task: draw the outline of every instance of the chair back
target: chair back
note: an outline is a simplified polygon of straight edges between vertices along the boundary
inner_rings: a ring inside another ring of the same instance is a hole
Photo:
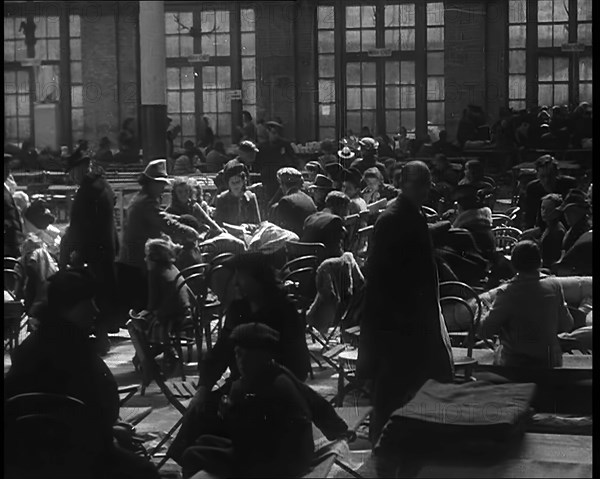
[[[499,227],[510,226],[511,220],[511,218],[505,214],[497,213],[493,213],[492,216],[492,227]]]
[[[285,288],[290,298],[296,302],[299,310],[303,313],[306,311],[314,299],[317,294],[315,276],[315,269],[311,267],[303,267],[305,268],[300,268],[285,275],[282,279]]]
[[[472,352],[474,340],[475,328],[475,313],[474,308],[468,302],[461,298],[454,296],[447,296],[440,299],[440,305],[446,326],[449,333],[462,332],[467,332],[466,346],[468,351],[467,356],[472,358]],[[465,315],[469,324],[463,323]]]
[[[222,264],[219,264],[212,268],[208,274],[208,284],[210,289],[217,297],[220,303],[226,307],[233,298],[232,280],[235,273],[229,268]]]
[[[316,270],[319,264],[318,258],[312,255],[299,257],[287,262],[280,270],[283,277],[284,276],[289,273],[297,270],[303,268],[308,267],[312,268]]]
[[[224,263],[225,261],[234,256],[234,253],[229,252],[225,252],[215,256],[210,262],[211,266],[215,267],[216,266]]]
[[[346,235],[344,243],[344,249],[347,251],[351,251],[357,232],[360,226],[360,215],[358,213],[344,217],[344,226],[346,229]]]
[[[502,227],[497,227],[492,230],[495,239],[496,249],[499,253],[506,255],[511,254],[513,248],[519,240],[522,233],[519,229],[512,227],[504,226]]]
[[[304,256],[316,256],[320,262],[325,259],[326,253],[326,249],[323,243],[311,243],[296,241],[286,241],[286,247],[287,261]]]
[[[478,327],[482,313],[482,303],[478,293],[471,287],[463,282],[455,281],[447,281],[439,283],[439,292],[440,298],[452,296],[461,298],[470,303],[475,305],[475,327]]]
[[[434,222],[439,221],[440,218],[438,212],[434,209],[430,207],[426,206],[422,206],[422,209],[426,216],[428,222]]]
[[[495,187],[497,186],[496,182],[492,177],[488,176],[484,176],[483,179],[483,181],[488,183],[492,186]]]
[[[200,263],[198,264],[189,266],[181,270],[177,275],[175,279],[176,281],[180,277],[185,278],[193,274],[198,273],[206,273],[210,265],[207,263]]]

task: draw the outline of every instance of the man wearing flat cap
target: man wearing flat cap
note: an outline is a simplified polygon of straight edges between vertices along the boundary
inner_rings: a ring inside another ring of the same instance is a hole
[[[10,163],[13,159],[12,155],[4,153],[4,256],[8,256],[16,258],[20,257],[20,246],[23,240],[23,230],[22,219],[14,200],[13,196],[6,185],[10,172]]]
[[[532,228],[538,225],[541,229],[545,229],[545,224],[541,218],[541,198],[550,193],[555,193],[560,194],[564,198],[571,189],[576,188],[576,180],[568,176],[559,175],[557,160],[550,155],[543,155],[537,159],[535,163],[537,179],[531,181],[527,186],[525,192],[525,225],[526,229]]]
[[[290,167],[297,168],[298,166],[296,158],[290,142],[286,139],[282,137],[283,130],[283,126],[279,123],[275,121],[270,121],[266,123],[269,140],[258,146],[259,150],[256,159],[255,170],[261,174],[261,181],[263,185],[265,200],[270,204],[272,204],[271,200],[278,191],[279,187],[277,176],[277,171],[284,167]]]
[[[334,190],[333,185],[333,181],[326,176],[321,174],[317,174],[315,178],[313,183],[308,187],[308,191],[316,206],[318,210],[322,210],[325,205],[325,199],[328,193]]]
[[[295,233],[301,237],[305,219],[310,215],[317,211],[316,206],[311,198],[301,190],[303,183],[302,173],[294,168],[287,167],[281,169],[277,172],[277,176],[283,196],[271,209],[271,218],[272,222],[281,227]]]

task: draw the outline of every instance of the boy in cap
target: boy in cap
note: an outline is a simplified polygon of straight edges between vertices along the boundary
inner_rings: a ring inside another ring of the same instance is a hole
[[[271,213],[272,222],[283,228],[293,232],[299,236],[301,235],[305,219],[310,215],[316,212],[317,209],[312,199],[305,193],[301,189],[303,182],[302,174],[297,169],[288,167],[280,169],[277,173],[277,177],[279,181],[283,196],[272,208]]]
[[[223,397],[219,409],[219,417],[211,431],[199,437],[195,445],[186,449],[182,457],[183,473],[185,478],[202,470],[215,477],[299,477],[308,471],[314,453],[311,406],[300,389],[302,385],[289,370],[278,364],[273,359],[279,340],[279,333],[263,323],[248,323],[236,327],[231,334],[236,360],[241,377],[232,384],[229,394]],[[347,433],[347,428],[338,416],[336,437],[344,437]]]

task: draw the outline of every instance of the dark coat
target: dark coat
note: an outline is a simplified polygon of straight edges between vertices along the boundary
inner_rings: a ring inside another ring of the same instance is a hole
[[[398,379],[407,384],[414,383],[430,378],[445,381],[452,379],[452,358],[448,335],[439,306],[437,269],[434,261],[433,248],[425,216],[408,198],[400,194],[397,199],[377,220],[369,247],[366,274],[366,300],[365,313],[361,326],[361,340],[359,350],[359,373],[367,379],[373,377],[383,361],[393,365]],[[413,363],[418,356],[419,360],[418,367]]]
[[[214,220],[219,224],[227,223],[235,225],[240,225],[244,223],[251,224],[256,224],[260,223],[260,214],[257,199],[254,193],[247,191],[239,198],[235,197],[231,192],[226,191],[219,194],[215,200],[215,205]]]
[[[345,230],[342,218],[329,212],[316,212],[305,219],[303,232],[300,238],[302,242],[317,243],[322,243],[326,246],[327,257],[336,257],[341,255],[343,251],[343,242],[345,234]]]
[[[282,197],[277,204],[273,205],[272,210],[272,222],[281,227],[295,233],[300,237],[301,236],[306,218],[317,211],[317,209],[311,197],[302,191],[296,190]]]
[[[534,180],[527,185],[525,195],[525,224],[526,228],[531,228],[535,226],[545,227],[545,223],[541,220],[541,201],[544,196],[550,193],[557,193],[565,197],[570,189],[576,188],[577,184],[574,178],[567,176],[557,176],[555,186],[552,192],[546,191],[538,179]]]
[[[270,200],[277,191],[279,184],[277,178],[277,171],[284,167],[298,167],[297,160],[290,143],[288,140],[281,138],[271,142],[267,141],[259,145],[259,149],[254,166],[254,171],[258,171],[261,175],[261,179],[265,192],[265,199]]]
[[[19,249],[23,239],[23,228],[21,216],[12,196],[6,186],[4,186],[4,256],[9,256],[17,258],[20,257],[20,249]]]
[[[369,168],[373,167],[377,167],[382,174],[384,179],[384,181],[388,181],[388,175],[384,165],[378,161],[374,157],[373,159],[357,158],[351,163],[350,167],[356,168],[358,170],[363,174]]]

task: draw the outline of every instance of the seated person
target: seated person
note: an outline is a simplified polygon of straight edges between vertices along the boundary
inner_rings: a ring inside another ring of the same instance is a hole
[[[338,257],[343,253],[344,238],[346,233],[343,220],[348,214],[350,200],[344,193],[337,191],[331,191],[327,196],[325,200],[325,206],[322,211],[319,211],[306,218],[304,225],[303,233],[300,238],[302,242],[317,243],[321,243],[325,245],[327,258]]]
[[[303,185],[303,179],[301,174],[296,168],[286,167],[281,169],[277,172],[277,176],[283,195],[276,204],[272,205],[271,214],[272,222],[277,225],[301,236],[305,220],[310,215],[317,211],[316,205],[310,197],[305,193],[301,189]]]
[[[590,211],[590,205],[584,192],[577,189],[571,189],[564,199],[563,203],[556,209],[563,213],[568,227],[563,239],[562,248],[564,252],[568,251],[583,234],[592,228],[589,221]]]
[[[34,307],[46,302],[47,279],[58,271],[58,267],[55,260],[49,253],[42,240],[30,232],[25,239],[22,246],[22,255],[20,260],[24,271],[24,279],[23,290],[25,311],[30,315],[34,315]]]
[[[222,141],[215,141],[213,149],[209,151],[206,157],[206,171],[210,173],[216,173],[230,160],[226,153],[224,145]]]
[[[307,181],[310,183],[314,183],[318,175],[325,175],[326,173],[324,167],[317,161],[310,161],[305,165],[305,169],[307,173]]]
[[[465,162],[465,177],[459,181],[458,185],[471,184],[480,190],[485,190],[486,193],[494,191],[494,185],[490,184],[485,178],[483,164],[478,160],[475,159]]]
[[[337,162],[337,158],[336,151],[334,143],[330,140],[325,140],[320,143],[320,154],[318,158],[318,161],[321,167],[324,168],[326,164],[333,162]]]
[[[336,161],[328,164],[324,167],[327,175],[333,182],[333,189],[340,190],[342,186],[343,177],[343,169],[342,164]]]
[[[555,278],[542,276],[539,270],[541,266],[541,256],[539,248],[535,242],[528,240],[517,243],[512,252],[511,261],[518,274],[505,287],[498,292],[488,316],[481,321],[478,335],[483,339],[491,339],[495,334],[500,336],[500,344],[495,353],[494,363],[498,365],[519,368],[550,368],[562,366],[562,352],[557,335],[562,332],[569,332],[573,329],[574,321],[565,302],[562,286]]]
[[[202,263],[202,254],[199,245],[199,239],[194,235],[183,234],[177,241],[182,247],[178,254],[174,265],[181,271],[191,266]],[[199,223],[196,218],[191,215],[182,215],[179,219],[180,222],[185,225],[194,228],[199,233],[202,231]]]
[[[214,232],[221,232],[221,227],[212,219],[208,213],[208,207],[201,197],[202,190],[198,191],[197,183],[193,180],[183,177],[175,178],[172,188],[170,205],[166,208],[166,212],[170,214],[179,216],[186,215],[191,215],[195,217],[199,223]],[[200,192],[200,197],[197,196]]]
[[[175,264],[177,248],[169,239],[156,238],[146,241],[145,251],[146,255],[145,259],[148,271],[148,296],[147,315],[144,315],[149,329],[149,340],[157,344],[156,353],[163,352],[166,365],[171,368],[178,359],[177,352],[170,342],[170,336],[178,335],[183,325],[190,321],[191,315],[190,301],[187,288],[181,287],[182,278],[176,278],[179,272]]]
[[[374,203],[383,198],[389,200],[395,198],[399,192],[390,185],[384,183],[383,176],[377,168],[373,167],[367,169],[363,175],[363,179],[367,186],[362,190],[361,194],[367,205]]]
[[[102,165],[106,165],[111,163],[114,161],[113,154],[110,148],[111,144],[109,138],[105,136],[100,139],[99,143],[99,147],[95,154],[94,158],[96,162]]]
[[[274,356],[277,362],[289,369],[300,381],[305,381],[310,369],[310,359],[306,342],[304,321],[299,315],[295,305],[289,298],[277,278],[265,255],[258,253],[244,253],[227,260],[224,264],[232,275],[232,286],[235,297],[226,310],[224,325],[214,346],[204,357],[200,365],[199,384],[195,397],[189,407],[180,430],[169,451],[169,455],[180,463],[182,452],[200,436],[210,414],[215,414],[221,396],[229,391],[231,382],[239,378],[240,374],[235,361],[233,348],[230,341],[231,332],[239,325],[255,322],[261,322],[277,331],[281,339],[281,347]],[[223,386],[217,390],[212,392],[213,387],[229,366],[231,373]],[[313,390],[307,387],[309,394]]]
[[[93,455],[89,471],[78,471],[80,477],[104,479],[120,477],[158,479],[159,475],[154,466],[146,460],[115,445],[113,434],[113,427],[119,416],[119,398],[117,384],[109,368],[96,353],[89,337],[97,310],[94,301],[95,284],[87,272],[78,270],[58,271],[49,279],[47,303],[40,321],[39,329],[30,334],[15,350],[12,355],[10,368],[4,380],[4,400],[20,394],[38,392],[67,395],[82,401],[90,412],[91,429],[85,438]],[[66,464],[64,474],[39,471],[35,477],[74,477],[71,464]],[[24,464],[12,464],[16,471],[23,470],[22,474],[11,477],[33,477],[26,474]],[[7,463],[14,454],[7,454]]]
[[[233,382],[229,393],[222,398],[217,417],[193,445],[185,450],[182,459],[184,477],[189,477],[199,471],[204,471],[213,477],[227,478],[232,477],[300,477],[308,472],[314,453],[311,406],[302,390],[303,386],[293,374],[275,361],[279,344],[279,333],[265,324],[256,322],[237,326],[231,334],[237,368],[241,376]],[[338,437],[344,437],[345,433],[339,419]],[[332,416],[336,413],[331,406],[322,404]]]
[[[179,156],[175,159],[173,167],[172,174],[178,176],[182,176],[193,175],[199,173],[199,170],[196,169],[191,158],[184,154]]]
[[[36,199],[25,210],[23,217],[23,234],[33,234],[43,241],[50,253],[57,259],[60,252],[61,234],[59,229],[53,225],[55,218],[48,208],[46,201],[41,199]]]
[[[367,209],[367,204],[361,195],[361,186],[362,176],[360,172],[353,168],[348,169],[350,170],[344,170],[343,175],[342,192],[348,196],[350,200],[349,213],[350,215],[358,213]]]
[[[593,240],[592,229],[581,236],[569,250],[564,253],[561,259],[552,266],[552,271],[561,276],[575,275],[588,276],[592,276],[593,272],[593,257],[592,253],[593,247]]]
[[[453,144],[447,140],[447,133],[444,129],[439,132],[439,139],[432,143],[432,152],[435,154],[443,154],[448,157],[454,157],[459,155],[460,149]]]
[[[314,180],[313,184],[308,187],[308,191],[316,206],[319,211],[325,207],[325,199],[329,192],[333,191],[333,181],[325,175],[317,174]]]
[[[237,160],[230,160],[225,166],[223,173],[223,179],[227,186],[228,190],[221,193],[215,198],[215,206],[214,219],[220,225],[227,223],[235,225],[248,224],[257,224],[261,222],[261,218],[256,195],[246,189],[246,183],[248,175],[246,167]]]

